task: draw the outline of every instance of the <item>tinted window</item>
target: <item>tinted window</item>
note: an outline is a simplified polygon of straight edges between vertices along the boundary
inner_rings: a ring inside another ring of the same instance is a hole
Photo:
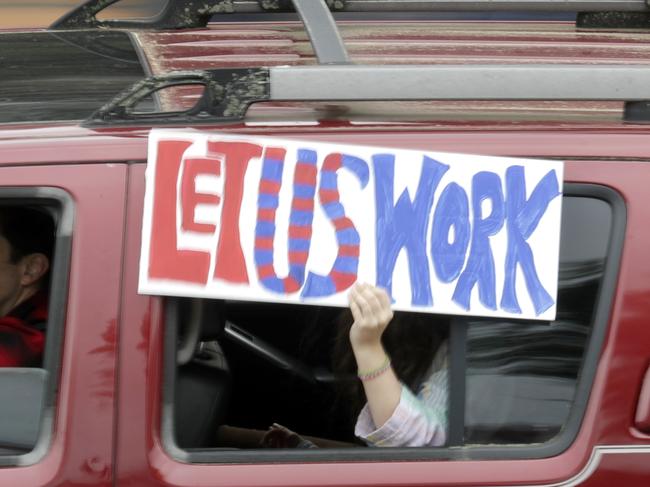
[[[606,255],[612,218],[610,206],[604,201],[588,198],[564,197],[563,202],[563,215],[560,260],[560,272],[557,319],[549,323],[514,321],[470,321],[467,339],[467,393],[465,438],[468,443],[535,443],[547,441],[559,433],[570,412],[585,350],[591,330],[591,326]]]

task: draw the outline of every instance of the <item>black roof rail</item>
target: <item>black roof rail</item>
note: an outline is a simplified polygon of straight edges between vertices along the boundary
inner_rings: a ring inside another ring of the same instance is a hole
[[[161,11],[155,16],[149,19],[123,20],[100,20],[96,17],[101,11],[121,0],[86,0],[83,4],[73,9],[50,25],[49,30],[59,30],[101,28],[149,29],[155,30],[197,28],[205,27],[213,15],[233,13],[285,12],[294,10],[295,1],[289,0],[168,0]],[[325,0],[328,7],[333,10],[339,10],[345,7],[345,0]],[[315,3],[320,4],[319,0],[311,0],[303,4]]]
[[[97,15],[108,7],[121,0],[86,0],[84,3],[73,9],[50,25],[49,29],[56,30],[99,28],[161,29],[176,29],[205,27],[212,15],[231,10],[231,1],[227,0],[168,0],[161,11],[154,18],[138,20],[98,20]]]
[[[330,10],[346,12],[520,12],[573,12],[581,14],[578,23],[580,27],[624,27],[649,26],[650,0],[452,0],[322,0]],[[235,13],[282,12],[293,11],[296,3],[301,2],[306,9],[311,4],[321,4],[319,0],[207,0],[168,0],[161,12],[151,19],[135,20],[100,20],[96,17],[101,11],[121,0],[86,0],[86,2],[70,11],[51,25],[49,29],[125,28],[132,29],[180,29],[205,27],[213,15]]]
[[[119,125],[147,124],[152,125],[183,123],[187,124],[229,122],[242,119],[251,103],[269,99],[269,75],[267,67],[254,69],[221,69],[205,71],[182,71],[146,78],[119,94],[108,103],[100,108],[84,121],[83,126]],[[160,90],[176,86],[190,86],[203,85],[204,91],[198,102],[189,110],[170,112],[138,112],[138,106]]]

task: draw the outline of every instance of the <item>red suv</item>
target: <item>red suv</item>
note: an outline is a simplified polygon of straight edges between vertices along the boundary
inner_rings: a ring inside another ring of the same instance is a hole
[[[99,21],[99,10],[115,1],[90,0],[47,29],[0,32],[0,203],[43,208],[55,219],[57,229],[50,283],[45,353],[40,367],[0,369],[0,485],[298,486],[479,485],[647,485],[650,480],[650,331],[646,326],[650,308],[649,209],[646,198],[650,179],[650,13],[646,2],[466,2],[353,0],[284,2],[172,0],[154,20]],[[343,448],[343,442],[355,442],[349,404],[339,392],[352,382],[335,358],[337,307],[138,294],[149,130],[163,126],[220,134],[444,152],[564,161],[556,319],[545,321],[451,315],[442,328],[449,346],[449,396],[446,443],[439,447],[385,448]],[[254,435],[237,443],[223,434],[224,426],[254,433],[276,422],[309,437],[328,438],[333,444],[323,448],[261,448]]]

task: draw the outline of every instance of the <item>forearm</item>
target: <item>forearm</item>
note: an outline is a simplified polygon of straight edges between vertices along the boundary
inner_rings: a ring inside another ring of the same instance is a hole
[[[262,439],[266,433],[266,430],[258,430],[254,429],[222,425],[217,429],[216,446],[221,447],[244,448],[259,448]]]
[[[446,442],[446,422],[444,418],[445,411],[438,411],[436,405],[427,403],[411,393],[409,389],[403,386],[400,401],[392,416],[381,426],[375,427],[368,404],[363,408],[357,420],[355,427],[355,434],[369,445],[379,447],[434,446],[440,446]]]
[[[370,413],[374,423],[377,428],[381,427],[393,414],[399,403],[401,394],[402,386],[391,367],[374,378],[362,381]],[[354,350],[358,368],[361,373],[368,371],[373,371],[382,367],[386,360],[386,353],[380,343],[374,346]]]

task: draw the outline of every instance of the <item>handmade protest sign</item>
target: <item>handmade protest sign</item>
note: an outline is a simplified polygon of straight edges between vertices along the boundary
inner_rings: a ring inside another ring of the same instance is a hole
[[[513,317],[549,320],[555,316],[557,290],[563,168],[562,162],[432,152],[177,130],[154,130],[150,133],[139,284],[140,293],[347,306],[347,291],[356,281],[373,283],[388,290],[396,309],[452,314]]]

